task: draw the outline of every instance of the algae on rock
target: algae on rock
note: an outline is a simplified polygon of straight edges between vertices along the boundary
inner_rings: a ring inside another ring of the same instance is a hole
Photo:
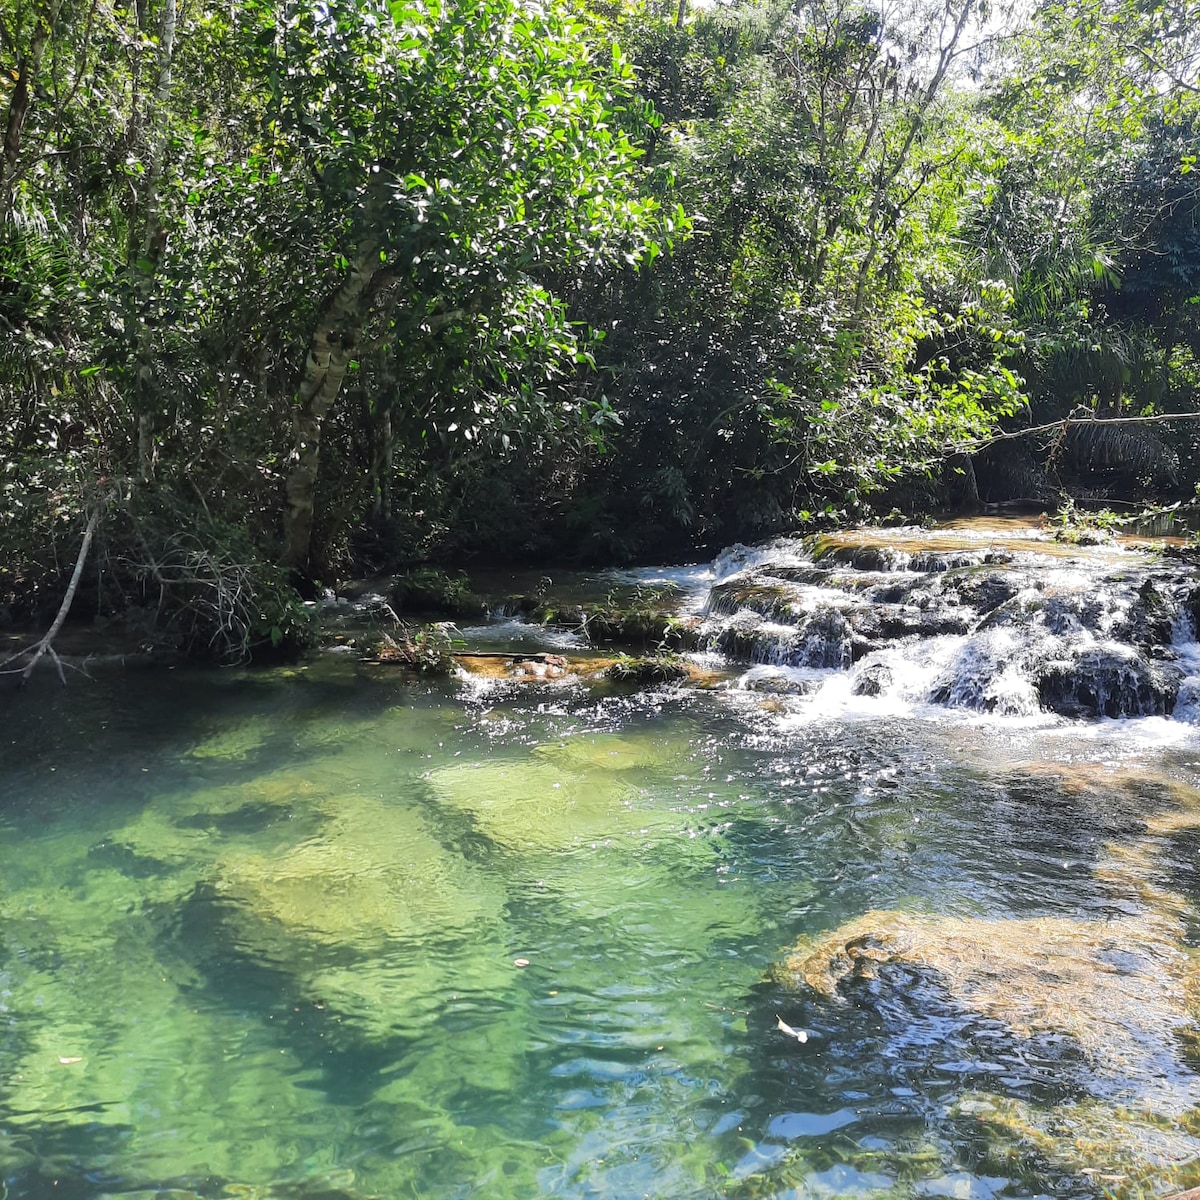
[[[631,831],[670,818],[668,814],[638,811],[638,791],[606,771],[576,772],[533,758],[525,761],[499,761],[457,764],[432,771],[427,777],[437,801],[467,813],[482,833],[501,845],[515,849],[554,851]]]

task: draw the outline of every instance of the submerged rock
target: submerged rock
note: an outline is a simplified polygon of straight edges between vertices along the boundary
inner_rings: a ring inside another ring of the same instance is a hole
[[[1079,1047],[1092,1070],[1121,1085],[1133,1073],[1147,1082],[1161,1074],[1160,1062],[1173,1056],[1175,1038],[1195,1026],[1200,964],[1183,948],[1178,928],[1141,914],[1118,922],[1049,917],[998,920],[920,915],[878,910],[867,913],[822,936],[802,941],[783,965],[784,980],[824,998],[839,1000],[851,980],[875,978],[886,965],[901,965],[927,972],[960,1006],[1002,1024],[1016,1036],[1067,1035]]]

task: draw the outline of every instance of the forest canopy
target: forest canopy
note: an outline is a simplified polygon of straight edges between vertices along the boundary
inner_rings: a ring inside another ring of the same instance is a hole
[[[40,617],[57,602],[86,527],[97,540],[79,602],[170,626],[184,645],[222,657],[289,639],[298,586],[425,561],[615,561],[691,551],[811,522],[1015,500],[1161,501],[1195,494],[1200,336],[1200,4],[1114,0],[1011,6],[968,0],[616,3],[509,0],[210,3],[206,0],[0,0],[0,611],[9,621]],[[203,600],[226,582],[246,599],[235,620]]]

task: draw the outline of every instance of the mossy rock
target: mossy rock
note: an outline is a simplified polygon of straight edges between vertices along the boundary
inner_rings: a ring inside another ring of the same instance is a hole
[[[676,766],[690,746],[686,739],[666,740],[656,732],[629,731],[625,733],[578,733],[560,742],[547,743],[535,748],[533,753],[540,759],[566,769],[579,771],[600,770],[608,772],[654,769],[668,770]]]
[[[261,748],[277,726],[265,718],[258,717],[241,720],[232,728],[220,731],[193,746],[190,752],[191,757],[199,759],[237,761],[244,760]]]
[[[1065,1172],[1085,1178],[1104,1196],[1139,1200],[1200,1182],[1200,1142],[1188,1116],[1180,1121],[1094,1099],[1086,1099],[1045,1106],[997,1094],[969,1093],[954,1103],[949,1117],[966,1128],[980,1161],[980,1172],[1027,1178],[1036,1188],[1041,1169],[1058,1176]]]
[[[584,629],[591,643],[648,649],[652,647],[669,647],[673,649],[694,649],[698,643],[697,623],[680,617],[676,608],[624,608],[608,606],[598,606],[585,609]]]
[[[610,681],[644,687],[681,681],[689,677],[688,667],[673,655],[651,655],[647,656],[620,658],[606,669],[605,675]]]
[[[239,902],[257,919],[279,923],[287,932],[334,946],[377,945],[388,939],[425,936],[456,928],[466,928],[498,916],[504,904],[500,890],[443,847],[414,811],[364,798],[345,797],[338,805],[338,815],[316,835],[277,855],[233,848],[217,862],[218,892]]]
[[[1182,924],[1172,912],[1147,911],[1115,922],[1056,917],[992,920],[871,911],[820,937],[803,939],[784,965],[783,978],[827,998],[839,999],[845,980],[875,977],[884,964],[901,964],[931,972],[961,1007],[1002,1023],[1019,1037],[1049,1034],[1070,1036],[1099,1075],[1131,1081],[1139,1076],[1145,1085],[1161,1076],[1163,1060],[1177,1059],[1178,1035],[1195,1025],[1200,963],[1182,944]]]

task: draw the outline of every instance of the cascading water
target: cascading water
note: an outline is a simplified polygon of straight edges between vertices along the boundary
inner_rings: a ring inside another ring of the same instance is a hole
[[[1173,716],[1186,721],[1200,721],[1200,650],[1195,641],[1195,610],[1200,598],[1195,569],[1141,549],[1112,545],[1088,548],[1056,544],[1040,531],[908,530],[860,531],[806,540],[782,539],[755,548],[733,547],[718,557],[698,633],[700,645],[753,665],[742,679],[744,687],[794,691],[828,701],[837,696],[871,697],[1018,715],[1047,711],[1070,717]]]

